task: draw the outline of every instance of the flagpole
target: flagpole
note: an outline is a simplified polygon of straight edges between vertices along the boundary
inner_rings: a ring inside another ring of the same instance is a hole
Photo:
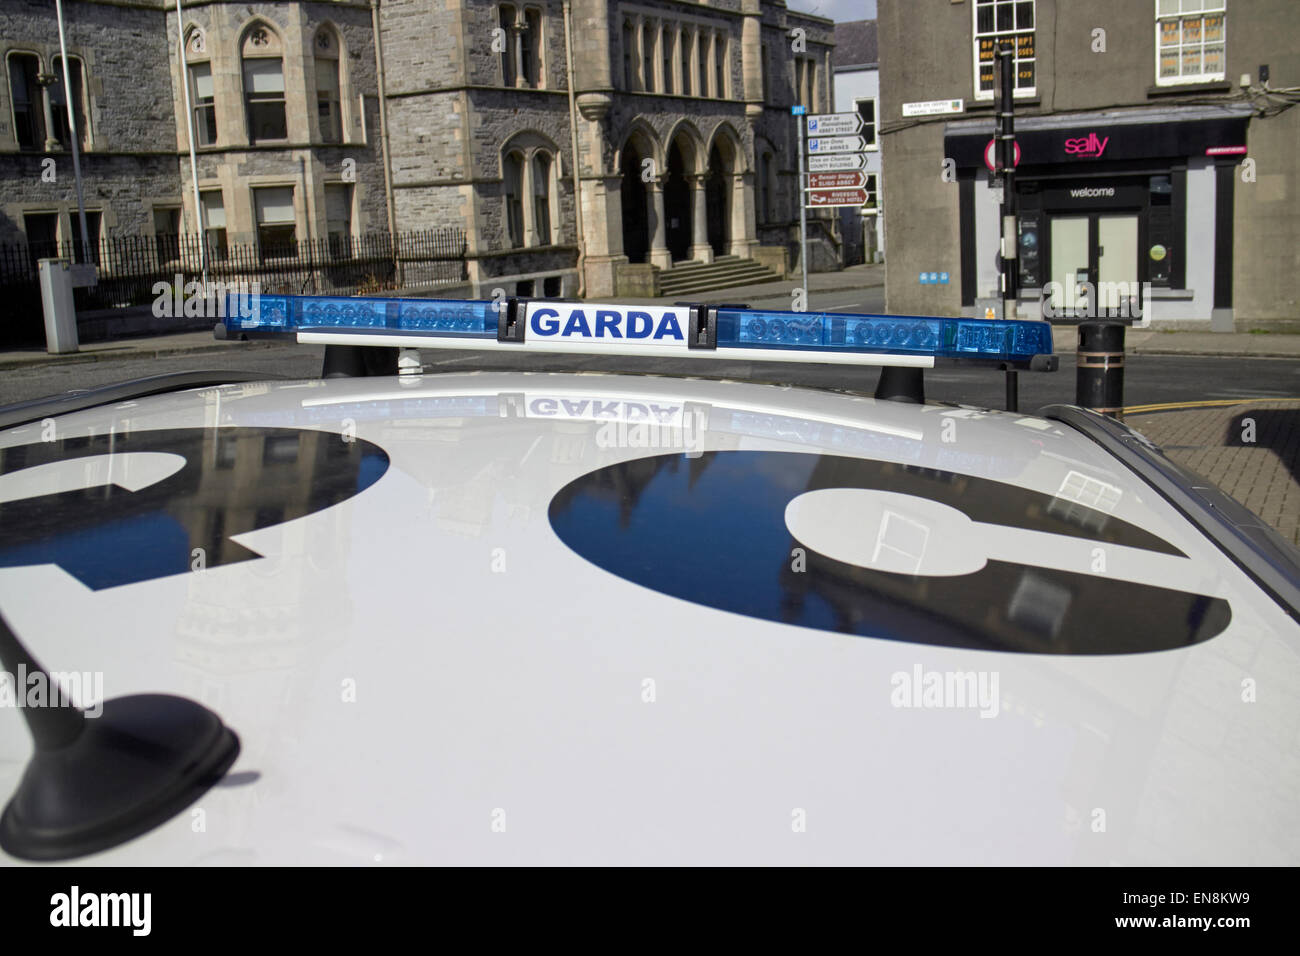
[[[198,230],[200,265],[204,294],[207,292],[207,273],[206,238],[204,216],[199,186],[195,140],[194,120],[191,101],[187,62],[185,52],[184,26],[181,0],[176,0],[176,5],[180,62],[180,80],[184,97],[193,190]]]
[[[70,134],[82,245],[82,263],[90,255],[87,219],[84,204],[84,199],[80,164],[79,133],[76,122],[66,46],[62,5],[61,0],[56,0],[56,8],[65,96],[65,102]],[[85,81],[83,72],[83,85]]]

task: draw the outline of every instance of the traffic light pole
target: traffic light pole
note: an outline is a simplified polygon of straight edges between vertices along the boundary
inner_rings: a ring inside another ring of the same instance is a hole
[[[1011,41],[1003,40],[997,52],[999,71],[998,99],[996,115],[997,164],[1002,186],[1001,219],[1001,268],[1002,318],[1007,320],[1016,319],[1018,293],[1017,254],[1018,243],[1015,184],[1014,85],[1015,79],[1014,48]],[[1009,411],[1018,411],[1018,373],[1013,370],[1006,370],[1006,406]]]

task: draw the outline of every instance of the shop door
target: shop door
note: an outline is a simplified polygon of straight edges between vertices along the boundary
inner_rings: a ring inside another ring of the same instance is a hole
[[[1089,274],[1090,252],[1089,234],[1090,230],[1090,216],[1062,216],[1052,218],[1050,226],[1051,267],[1048,279],[1053,282],[1050,303],[1055,315],[1061,315],[1079,308],[1078,282],[1087,280]]]
[[[1099,315],[1132,314],[1128,298],[1139,295],[1138,276],[1138,217],[1134,215],[1109,215],[1097,217],[1096,288]]]
[[[1054,283],[1049,303],[1057,315],[1078,318],[1133,315],[1142,304],[1129,298],[1139,296],[1138,273],[1138,216],[1134,214],[1094,214],[1083,216],[1053,216],[1050,225],[1051,269],[1048,279]],[[1089,301],[1090,293],[1096,301]]]

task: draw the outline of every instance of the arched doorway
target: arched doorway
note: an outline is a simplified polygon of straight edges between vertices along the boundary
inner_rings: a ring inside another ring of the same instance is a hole
[[[666,222],[666,244],[674,262],[691,258],[692,229],[692,206],[691,185],[687,177],[689,169],[680,141],[674,141],[669,150],[667,171],[664,184],[664,206]]]
[[[642,154],[630,138],[621,152],[620,171],[622,175],[621,189],[623,250],[630,263],[643,263],[647,261],[650,242],[647,204],[646,183],[641,179]]]
[[[723,149],[721,141],[713,146],[709,153],[707,174],[705,182],[705,202],[707,214],[707,236],[715,257],[728,254],[730,238],[731,199],[733,166],[729,149]]]

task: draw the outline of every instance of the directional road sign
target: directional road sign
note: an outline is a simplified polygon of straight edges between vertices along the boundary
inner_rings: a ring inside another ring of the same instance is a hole
[[[866,144],[862,136],[854,135],[852,136],[844,136],[809,138],[808,143],[808,151],[811,155],[831,153],[860,152],[865,148]]]
[[[860,133],[864,124],[859,114],[852,112],[809,115],[806,118],[808,136],[813,137],[852,135]]]
[[[842,154],[826,154],[808,157],[808,171],[813,172],[824,172],[848,170],[860,170],[865,168],[866,160],[865,154],[859,153],[846,153]]]
[[[861,207],[868,202],[869,196],[866,189],[815,189],[809,191],[807,205],[811,207],[821,208],[837,206],[854,206]]]
[[[846,172],[815,172],[810,175],[808,186],[812,189],[856,189],[867,185],[867,174],[862,171],[848,171]]]

